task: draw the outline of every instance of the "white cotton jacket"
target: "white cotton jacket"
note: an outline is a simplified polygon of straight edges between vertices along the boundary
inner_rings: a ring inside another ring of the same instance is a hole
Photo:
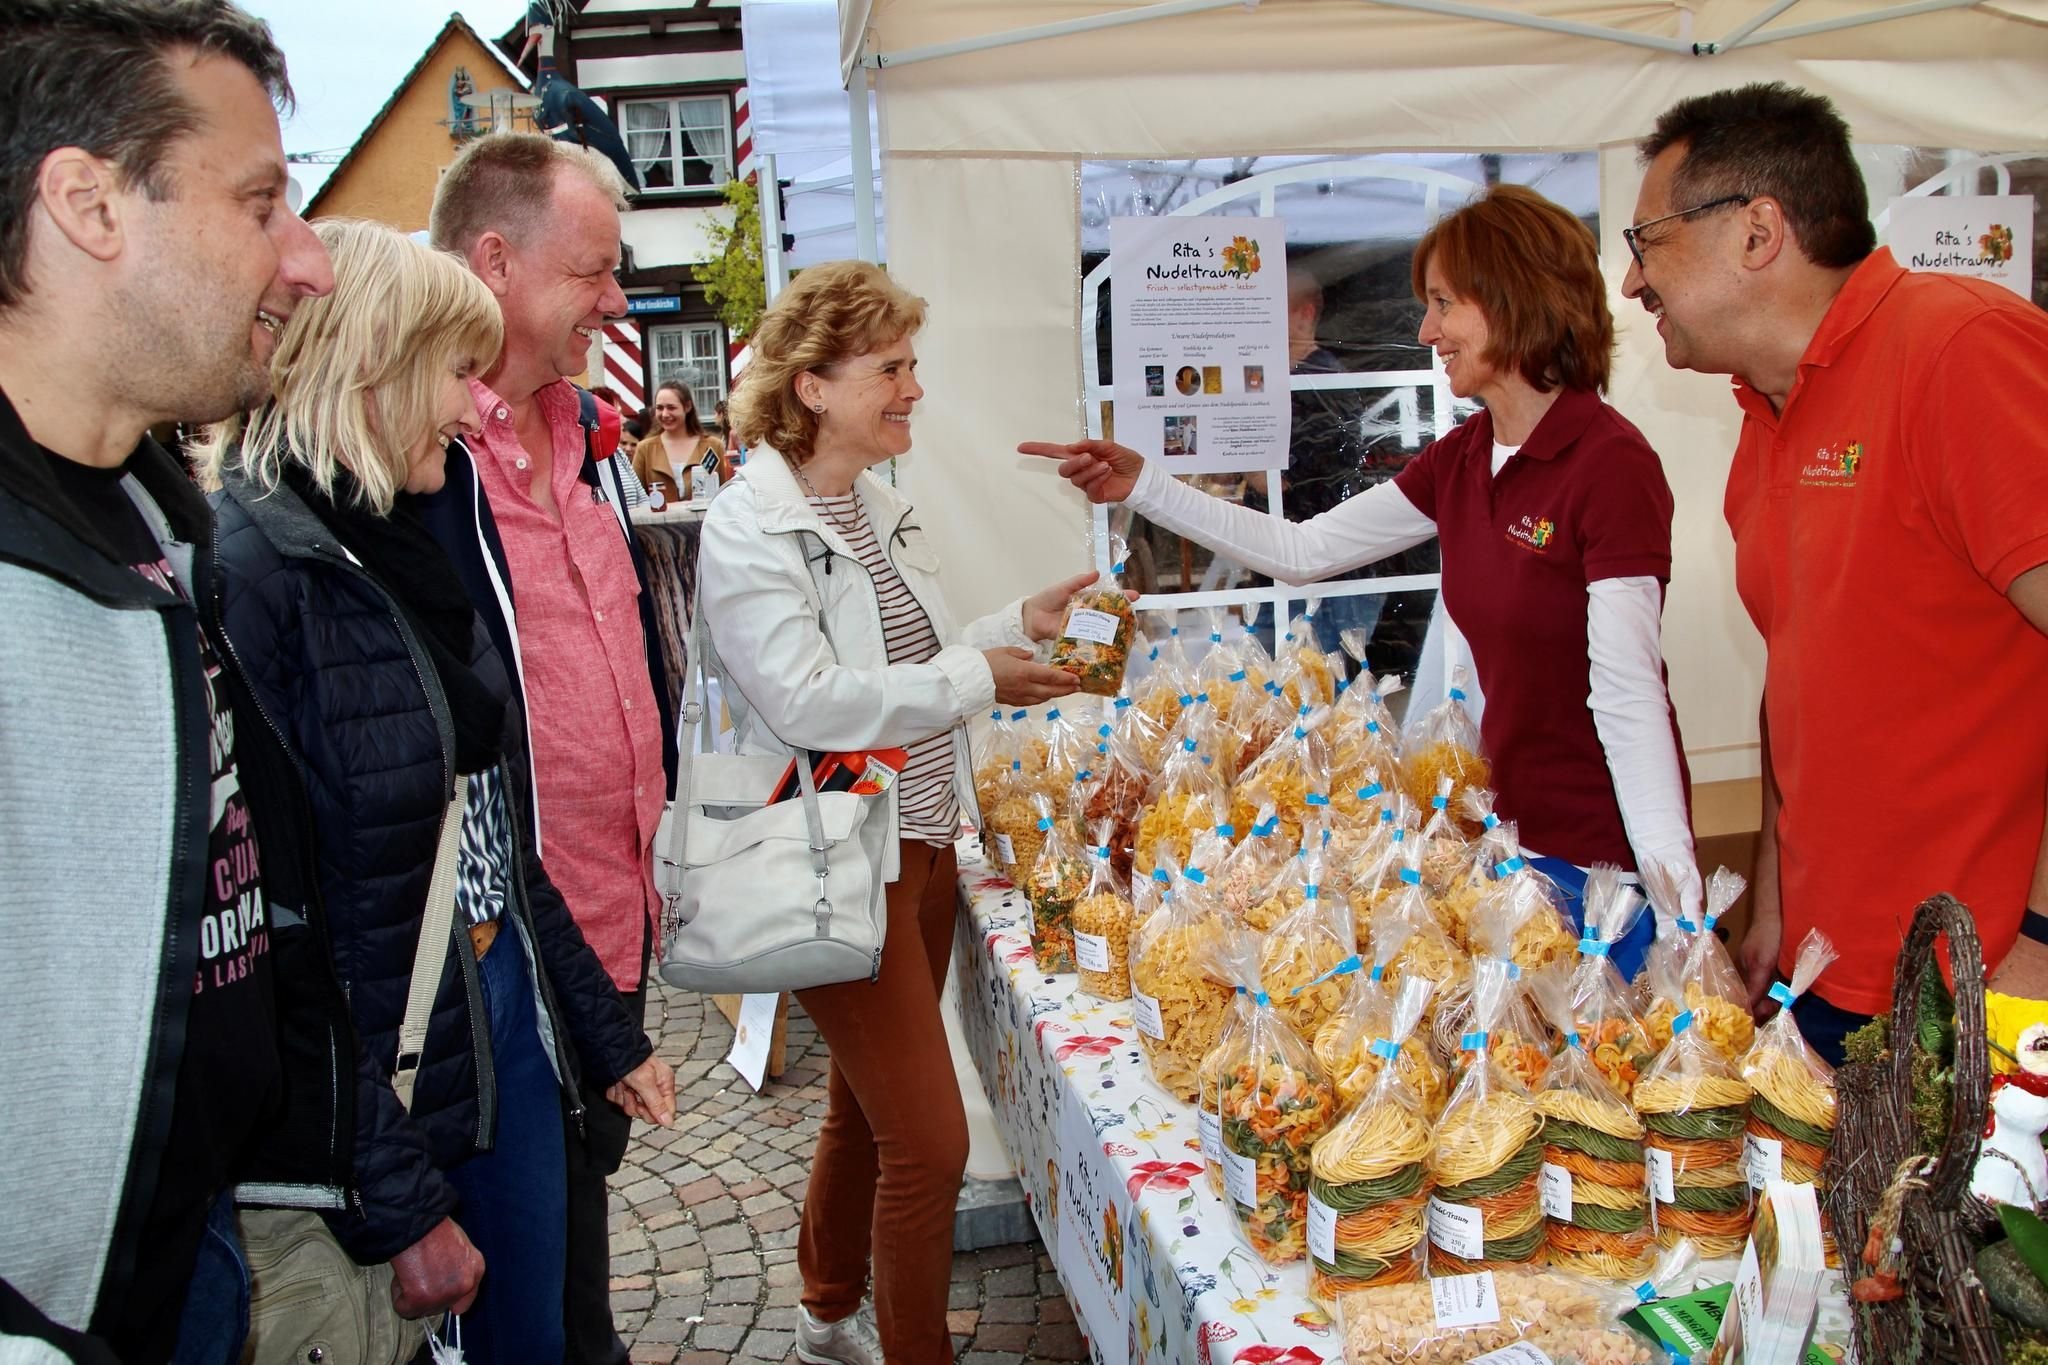
[[[781,455],[757,446],[733,483],[719,493],[706,514],[699,553],[697,604],[705,619],[741,754],[787,754],[799,748],[822,752],[906,746],[944,731],[954,733],[955,787],[963,809],[976,812],[966,724],[994,703],[994,680],[983,650],[1006,646],[1033,647],[1023,628],[1022,598],[963,627],[956,626],[942,597],[939,560],[916,523],[910,503],[871,472],[860,474],[854,487],[884,552],[930,620],[942,649],[925,665],[888,663],[877,593],[871,577],[840,533],[813,510]],[[897,877],[898,793],[890,791],[885,879]]]

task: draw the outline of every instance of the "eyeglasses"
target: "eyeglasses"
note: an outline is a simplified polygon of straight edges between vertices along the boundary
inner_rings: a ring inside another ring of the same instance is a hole
[[[1751,202],[1751,196],[1736,194],[1721,197],[1698,205],[1623,228],[1622,235],[1638,267],[1645,267],[1641,235],[1645,229],[1667,221],[1688,218],[1694,215],[1729,205],[1746,205]]]

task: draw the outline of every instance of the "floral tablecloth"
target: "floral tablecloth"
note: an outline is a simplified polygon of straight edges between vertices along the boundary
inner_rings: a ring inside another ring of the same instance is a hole
[[[961,931],[956,938],[964,1031],[1041,1233],[1082,1320],[1098,1365],[1316,1365],[1342,1360],[1341,1339],[1331,1319],[1306,1296],[1306,1263],[1269,1267],[1240,1239],[1234,1215],[1203,1177],[1196,1111],[1155,1086],[1138,1047],[1129,1003],[1106,1004],[1079,992],[1076,975],[1042,975],[1031,961],[1029,903],[986,860],[976,837],[959,842]]]

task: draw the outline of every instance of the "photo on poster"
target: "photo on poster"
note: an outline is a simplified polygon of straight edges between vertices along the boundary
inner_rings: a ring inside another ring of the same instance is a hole
[[[1177,392],[1185,396],[1191,396],[1199,392],[1201,385],[1201,375],[1199,370],[1192,366],[1181,366],[1176,374],[1175,385]]]
[[[1223,391],[1221,366],[1211,365],[1202,368],[1202,392],[1207,395],[1220,395]]]
[[[1197,456],[1197,417],[1190,415],[1169,415],[1164,418],[1164,456],[1171,458],[1184,458]]]
[[[1145,368],[1145,381],[1146,397],[1162,397],[1164,393],[1164,367],[1160,365],[1150,365]]]
[[[1259,394],[1265,391],[1264,365],[1247,365],[1243,367],[1244,391],[1249,394]]]

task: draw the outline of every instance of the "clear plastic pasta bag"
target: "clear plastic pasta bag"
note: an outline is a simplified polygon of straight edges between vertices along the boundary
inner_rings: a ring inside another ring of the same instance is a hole
[[[1405,941],[1397,932],[1374,944],[1369,968],[1348,975],[1345,994],[1336,1012],[1316,1034],[1311,1047],[1337,1087],[1340,1104],[1350,1106],[1362,1098],[1387,1062],[1384,1053],[1373,1051],[1374,1041],[1390,1036],[1395,1001],[1412,993],[1417,1002],[1418,1019],[1402,1036],[1403,1042],[1425,1019],[1434,995],[1434,983],[1415,977],[1395,988],[1387,981],[1387,965]],[[1402,1050],[1395,1063],[1420,1102],[1425,1116],[1434,1120],[1448,1096],[1451,1082],[1445,1069],[1418,1036],[1416,1046]]]
[[[1621,882],[1618,868],[1597,865],[1591,870],[1584,895],[1584,928],[1577,961],[1570,976],[1570,996],[1575,1028],[1589,1061],[1624,1100],[1632,1099],[1634,1084],[1657,1054],[1648,1029],[1637,1011],[1634,996],[1609,956],[1614,945],[1624,940],[1646,909],[1641,895]]]
[[[1084,731],[1078,719],[1055,706],[1046,712],[1042,731],[1046,746],[1041,788],[1057,798],[1069,789],[1077,774],[1089,770],[1095,756],[1093,737]]]
[[[1686,947],[1680,962],[1680,997],[1654,1003],[1645,1021],[1654,1036],[1668,1036],[1670,1021],[1681,1009],[1693,1012],[1698,1030],[1730,1061],[1740,1057],[1754,1044],[1755,1026],[1747,1005],[1747,991],[1730,955],[1715,930],[1717,922],[1741,896],[1748,883],[1738,874],[1723,866],[1708,879],[1704,890],[1705,920],[1696,926],[1681,918],[1674,921],[1685,935]],[[1646,887],[1654,905],[1677,905],[1679,869],[1657,862],[1642,870]]]
[[[1756,1041],[1737,1066],[1752,1092],[1744,1144],[1749,1188],[1761,1191],[1770,1179],[1809,1183],[1824,1191],[1821,1172],[1831,1145],[1839,1114],[1833,1068],[1802,1038],[1791,1006],[1839,955],[1831,940],[1818,930],[1810,930],[1798,949],[1790,984],[1773,984],[1770,997],[1782,1008],[1758,1030]]]
[[[1115,871],[1112,840],[1116,823],[1101,819],[1092,826],[1091,875],[1082,895],[1073,905],[1071,920],[1075,959],[1081,991],[1106,1001],[1122,1001],[1130,998],[1129,942],[1136,913],[1127,889],[1129,883]]]
[[[1200,1148],[1207,1177],[1213,1192],[1227,1200],[1222,1141],[1222,1079],[1226,1070],[1238,1064],[1245,1057],[1252,1006],[1249,996],[1242,986],[1236,986],[1217,1043],[1203,1058],[1198,1069],[1198,1094],[1197,1101]],[[1229,975],[1228,964],[1220,961],[1210,964],[1213,974]]]
[[[1119,876],[1128,880],[1135,858],[1140,823],[1155,776],[1146,765],[1142,755],[1116,731],[1112,723],[1106,721],[1098,727],[1097,758],[1083,813],[1091,830],[1102,820],[1110,823],[1108,843],[1113,868]]]
[[[1108,575],[1074,593],[1068,601],[1058,635],[1053,639],[1049,664],[1076,675],[1082,694],[1113,697],[1120,690],[1138,630],[1136,615],[1121,585],[1125,547],[1121,537],[1110,537],[1111,568]]]
[[[1283,680],[1283,686],[1295,706],[1325,706],[1336,700],[1336,681],[1343,671],[1340,663],[1331,659],[1320,647],[1314,623],[1321,604],[1321,598],[1310,598],[1302,613],[1294,617],[1276,651],[1279,661],[1295,665],[1299,672],[1294,680]]]
[[[1627,1101],[1592,1062],[1577,1029],[1570,976],[1551,970],[1529,980],[1530,991],[1548,1020],[1564,1034],[1565,1045],[1534,1094],[1543,1123],[1542,1202],[1547,1223],[1548,1258],[1551,1266],[1607,1280],[1639,1280],[1650,1271],[1657,1255],[1650,1219],[1643,1151],[1644,1129]]]
[[[1067,818],[1056,815],[1050,798],[1041,793],[1033,798],[1043,842],[1023,887],[1032,909],[1034,963],[1042,973],[1073,972],[1075,968],[1072,910],[1089,883],[1089,864]]]
[[[1230,723],[1238,738],[1240,766],[1248,768],[1253,765],[1279,740],[1293,728],[1296,713],[1278,684],[1269,679],[1254,692],[1248,688],[1240,697]]]
[[[1155,865],[1151,858],[1163,844],[1171,848],[1175,862],[1186,862],[1196,835],[1229,821],[1229,799],[1227,791],[1212,770],[1212,763],[1193,738],[1183,739],[1169,756],[1139,820],[1134,868],[1138,874],[1149,874]]]
[[[1578,943],[1554,883],[1531,867],[1521,855],[1513,822],[1504,822],[1490,834],[1488,847],[1507,854],[1492,868],[1496,879],[1488,885],[1471,913],[1470,945],[1475,953],[1511,960],[1528,973],[1573,960]]]
[[[1389,968],[1391,979],[1397,982],[1418,976],[1431,981],[1437,986],[1438,1009],[1447,997],[1462,994],[1470,977],[1471,962],[1447,936],[1430,911],[1421,884],[1420,861],[1423,851],[1419,838],[1400,841],[1399,891],[1373,911],[1371,940],[1377,942],[1384,933],[1402,932],[1405,942]]]
[[[1281,821],[1281,833],[1292,846],[1300,847],[1305,827],[1313,815],[1328,812],[1330,779],[1326,750],[1318,730],[1328,716],[1327,708],[1300,711],[1289,733],[1271,746],[1239,777],[1233,790],[1232,820],[1249,825],[1261,803],[1272,802]]]
[[[1215,979],[1210,970],[1227,923],[1206,890],[1207,874],[1199,867],[1183,868],[1173,864],[1169,853],[1160,852],[1157,871],[1166,874],[1169,886],[1158,907],[1140,923],[1131,945],[1133,1011],[1142,1050],[1159,1087],[1187,1103],[1197,1100],[1199,1062],[1217,1042],[1231,992],[1229,984]]]
[[[1470,1025],[1460,1044],[1471,1057],[1447,1104],[1438,1127],[1431,1168],[1437,1185],[1429,1210],[1431,1275],[1458,1275],[1536,1261],[1544,1248],[1545,1222],[1540,1201],[1541,1120],[1528,1089],[1490,1060],[1491,1029],[1501,1020],[1513,985],[1505,962],[1481,959],[1473,964]]]
[[[1427,805],[1444,775],[1453,778],[1454,798],[1470,787],[1492,787],[1491,768],[1484,754],[1480,733],[1465,706],[1466,669],[1453,668],[1446,701],[1419,716],[1411,714],[1402,740],[1404,788],[1419,805]]]
[[[1259,685],[1250,681],[1248,670],[1237,641],[1226,640],[1227,612],[1221,606],[1206,609],[1209,626],[1208,649],[1197,668],[1196,690],[1207,693],[1221,716],[1232,720],[1241,701],[1257,693]]]
[[[1493,1352],[1514,1352],[1498,1358],[1514,1365],[1536,1365],[1538,1358],[1518,1348],[1532,1348],[1553,1365],[1647,1365],[1656,1358],[1643,1339],[1614,1321],[1613,1297],[1591,1282],[1557,1272],[1509,1266],[1480,1276],[1369,1288],[1340,1295],[1337,1315],[1344,1338],[1344,1358],[1351,1362],[1388,1362],[1392,1365],[1456,1365],[1491,1358]]]
[[[1365,1092],[1349,1105],[1312,1151],[1308,1220],[1311,1296],[1332,1308],[1339,1294],[1376,1285],[1412,1282],[1423,1274],[1434,1139],[1429,1103],[1415,1091],[1399,1058],[1426,1050],[1409,1043],[1425,1012],[1432,986],[1414,979],[1390,999],[1381,1030],[1367,1045],[1379,1066]]]
[[[984,823],[998,800],[998,788],[1003,775],[1009,772],[1017,756],[1016,730],[1002,708],[998,707],[990,712],[990,724],[977,748],[974,770],[974,782],[977,804],[983,815]]]
[[[1302,1258],[1306,1251],[1307,1196],[1312,1148],[1335,1120],[1335,1091],[1307,1046],[1279,1014],[1260,979],[1258,936],[1240,929],[1229,938],[1226,955],[1253,1005],[1242,1056],[1224,1069],[1219,1084],[1226,1194],[1248,1243],[1266,1261],[1278,1264]]]
[[[1322,849],[1312,844],[1298,854],[1304,880],[1303,903],[1276,922],[1260,944],[1259,974],[1277,1012],[1303,1039],[1312,1039],[1336,1009],[1345,991],[1341,970],[1356,971],[1359,965],[1348,907],[1338,898],[1322,898],[1320,883],[1323,860]]]
[[[1431,799],[1421,834],[1429,843],[1422,867],[1425,887],[1430,894],[1437,895],[1469,874],[1473,851],[1460,823],[1449,808],[1454,784],[1448,776],[1440,779],[1437,792]]]
[[[1163,764],[1169,748],[1169,728],[1136,704],[1134,693],[1127,693],[1113,699],[1111,723],[1114,737],[1140,759],[1145,770],[1156,774]]]
[[[1013,758],[1008,769],[997,775],[991,801],[983,806],[985,842],[996,864],[1013,884],[1021,886],[1037,859],[1043,840],[1033,799],[1042,794],[1035,783],[1024,777],[1021,758]]]
[[[1280,824],[1273,806],[1268,803],[1261,806],[1256,817],[1224,861],[1215,880],[1215,890],[1226,912],[1235,920],[1242,921],[1263,899],[1263,892],[1284,869],[1291,855],[1279,834]]]
[[[1672,1042],[1658,1055],[1635,1088],[1634,1105],[1646,1132],[1645,1153],[1655,1229],[1660,1244],[1668,1247],[1685,1238],[1694,1241],[1703,1260],[1741,1254],[1750,1229],[1751,1207],[1743,1160],[1751,1087],[1714,1045],[1694,1026],[1695,1016],[1688,1010],[1674,1018]]]
[[[1148,631],[1148,647],[1142,685],[1133,691],[1138,707],[1163,728],[1170,728],[1180,709],[1178,698],[1194,690],[1195,673],[1181,642],[1177,612],[1164,613],[1164,629]]]
[[[1373,916],[1404,889],[1400,876],[1409,830],[1399,817],[1406,805],[1406,796],[1397,796],[1385,815],[1362,834],[1343,841],[1343,855],[1348,861],[1345,894],[1353,912],[1355,933],[1360,944],[1370,941]]]
[[[1532,1091],[1545,1079],[1556,1041],[1529,992],[1530,977],[1511,961],[1500,964],[1507,979],[1497,1016],[1489,1032],[1488,1058],[1491,1064]],[[1462,1038],[1471,1030],[1475,1000],[1469,992],[1461,997],[1445,1000],[1438,1011],[1433,1029],[1439,1052],[1454,1059],[1453,1084],[1460,1080],[1474,1055],[1462,1047]]]

